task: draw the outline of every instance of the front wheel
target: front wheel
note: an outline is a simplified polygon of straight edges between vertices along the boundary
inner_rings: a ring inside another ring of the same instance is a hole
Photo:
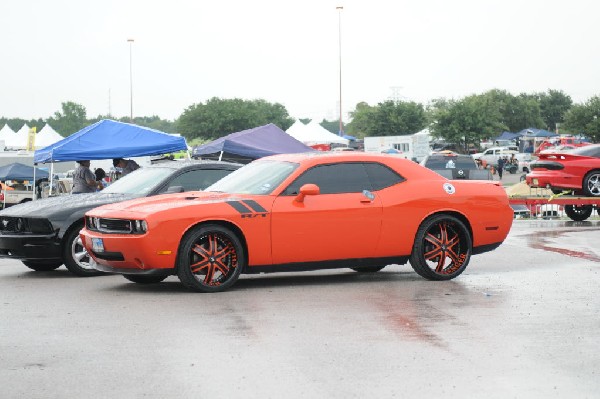
[[[35,271],[51,271],[56,269],[62,265],[62,261],[27,261],[23,260],[22,263],[29,268]]]
[[[208,293],[223,291],[235,284],[245,265],[245,253],[239,238],[229,229],[219,225],[210,224],[194,228],[184,236],[180,245],[177,260],[177,267],[178,277],[185,286],[195,291]]]
[[[105,273],[99,271],[93,268],[90,261],[90,257],[83,245],[79,233],[83,227],[83,223],[79,223],[72,228],[67,235],[64,242],[63,253],[64,264],[71,273],[81,277],[87,277],[100,275]]]
[[[411,255],[409,259],[412,267],[421,276],[430,280],[450,280],[461,274],[467,266],[472,252],[472,239],[469,231],[459,219],[453,216],[440,214],[431,217],[423,222],[417,231]]]
[[[163,275],[155,275],[157,276],[151,275],[132,275],[127,274],[123,275],[123,277],[128,280],[135,283],[142,284],[153,284],[162,282],[162,281],[168,277],[169,276]]]
[[[593,212],[593,206],[589,205],[576,206],[574,205],[565,205],[565,213],[568,217],[574,221],[583,221],[589,218]]]
[[[582,186],[584,192],[586,196],[600,197],[600,170],[596,170],[588,173],[585,177],[583,183],[583,188]]]

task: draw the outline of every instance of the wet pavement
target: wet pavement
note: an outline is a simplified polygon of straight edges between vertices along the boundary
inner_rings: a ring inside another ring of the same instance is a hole
[[[18,262],[0,260],[0,396],[11,398],[124,397],[233,398],[379,397],[592,398],[600,393],[600,221],[582,222],[516,220],[507,242],[494,252],[474,256],[464,274],[450,282],[431,282],[421,279],[408,265],[390,266],[376,274],[358,274],[347,269],[320,272],[243,276],[231,290],[218,294],[196,294],[186,291],[174,276],[161,284],[144,286],[130,283],[120,276],[76,278],[62,268],[54,272],[32,273]]]

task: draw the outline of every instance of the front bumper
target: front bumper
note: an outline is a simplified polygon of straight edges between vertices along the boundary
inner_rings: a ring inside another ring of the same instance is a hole
[[[147,274],[156,273],[171,274],[175,267],[177,247],[170,248],[165,246],[164,241],[158,233],[155,238],[144,235],[120,234],[103,234],[84,229],[79,233],[84,246],[97,265],[93,266],[97,269],[107,272],[126,274]],[[92,249],[92,238],[99,238],[103,239],[104,251],[96,253]],[[152,273],[151,270],[159,270]]]
[[[6,235],[0,234],[0,258],[6,258],[24,260],[62,260],[62,252],[60,240],[54,235],[42,235],[20,234]]]

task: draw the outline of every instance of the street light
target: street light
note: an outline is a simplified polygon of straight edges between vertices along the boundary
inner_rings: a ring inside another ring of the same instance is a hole
[[[130,62],[130,122],[133,123],[133,94],[132,73],[132,45],[134,41],[134,39],[129,38],[131,39],[127,39],[128,44],[129,42]]]
[[[343,6],[337,6],[335,10],[338,10],[338,36],[339,42],[338,40],[339,58],[339,135],[342,136],[344,135],[342,117],[342,68],[341,45],[341,13],[343,9]]]

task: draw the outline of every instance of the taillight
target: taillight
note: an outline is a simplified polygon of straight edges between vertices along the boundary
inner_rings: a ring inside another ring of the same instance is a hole
[[[537,161],[530,164],[530,168],[533,169],[540,169],[555,170],[559,170],[564,169],[564,165],[562,163],[550,161]]]
[[[0,193],[0,201],[4,201],[4,193]]]

